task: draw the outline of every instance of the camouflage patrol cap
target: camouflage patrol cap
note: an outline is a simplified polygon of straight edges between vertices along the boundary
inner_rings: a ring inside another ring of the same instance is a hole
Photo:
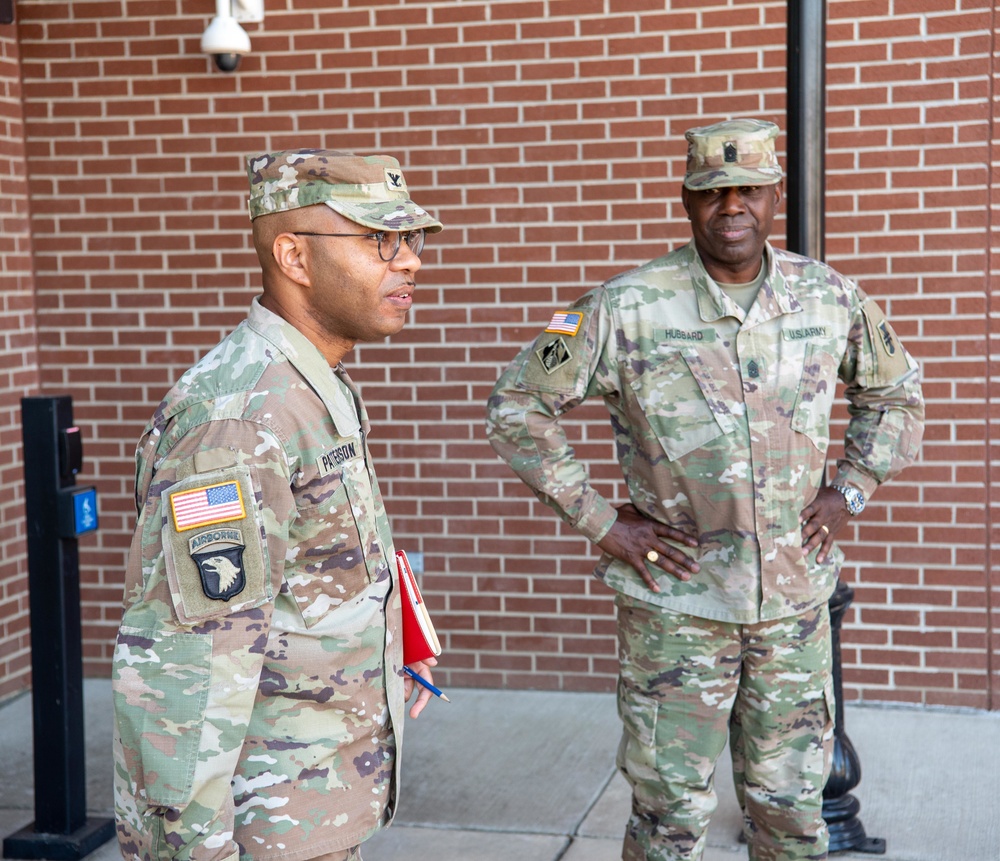
[[[365,156],[329,150],[300,149],[246,157],[250,191],[248,206],[251,220],[263,215],[319,204],[325,204],[348,219],[371,229],[401,231],[422,228],[431,233],[442,230],[441,223],[411,200],[399,162],[394,158],[382,155]]]
[[[780,129],[773,123],[755,119],[735,119],[708,126],[689,129],[685,134],[688,145],[687,165],[684,186],[693,190],[744,185],[773,185],[781,181],[783,174],[775,152],[774,142]]]

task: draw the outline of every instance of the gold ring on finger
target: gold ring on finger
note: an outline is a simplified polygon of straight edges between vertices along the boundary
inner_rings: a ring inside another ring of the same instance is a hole
[[[656,563],[660,557],[657,551],[653,550],[649,550],[646,554],[647,560],[652,563]]]
[[[827,525],[824,524],[820,526],[820,528],[823,532],[825,535],[829,535],[830,530],[829,529]]]

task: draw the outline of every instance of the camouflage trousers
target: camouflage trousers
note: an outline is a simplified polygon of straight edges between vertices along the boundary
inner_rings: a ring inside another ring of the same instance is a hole
[[[703,856],[709,819],[717,804],[714,783],[715,765],[729,736],[735,782],[751,861],[818,861],[827,857],[828,834],[822,815],[822,789],[829,775],[834,716],[829,612],[826,603],[800,616],[753,624],[717,622],[670,611],[618,593],[617,600],[620,673],[617,704],[624,728],[616,762],[633,789],[632,810],[623,846],[624,861],[699,861]]]

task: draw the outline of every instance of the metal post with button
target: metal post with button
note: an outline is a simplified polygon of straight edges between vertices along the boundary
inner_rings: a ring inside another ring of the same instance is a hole
[[[21,401],[27,525],[29,600],[32,645],[32,694],[35,821],[4,839],[3,846],[5,858],[73,860],[86,856],[114,836],[114,820],[88,818],[86,808],[80,596],[78,538],[98,528],[96,488],[75,486],[75,477],[83,464],[81,430],[73,425],[71,397],[28,397]]]

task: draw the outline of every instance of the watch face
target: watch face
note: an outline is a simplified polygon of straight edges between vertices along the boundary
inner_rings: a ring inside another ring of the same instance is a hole
[[[844,497],[850,515],[855,516],[859,514],[864,510],[866,502],[863,494],[855,488],[836,485],[835,487]]]

